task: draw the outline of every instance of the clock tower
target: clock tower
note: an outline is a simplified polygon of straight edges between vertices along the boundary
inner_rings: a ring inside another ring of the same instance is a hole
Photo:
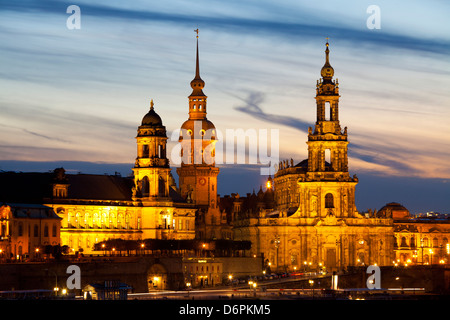
[[[219,210],[217,194],[217,177],[220,170],[215,165],[215,155],[216,129],[213,123],[207,119],[207,97],[203,91],[205,83],[200,76],[198,40],[198,28],[197,31],[196,67],[194,79],[190,83],[192,91],[189,97],[189,118],[181,126],[179,141],[181,145],[181,165],[177,170],[179,181],[180,193],[187,201],[195,204],[198,208],[196,222],[197,238],[206,239],[211,239],[222,238],[224,234],[229,234],[222,229],[226,224],[226,219],[224,220]]]

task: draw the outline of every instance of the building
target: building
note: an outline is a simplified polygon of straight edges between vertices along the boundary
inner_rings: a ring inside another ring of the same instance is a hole
[[[238,198],[234,210],[234,239],[242,240],[246,239],[252,242],[252,254],[264,256],[267,265],[279,271],[286,271],[312,269],[340,270],[352,266],[375,264],[388,265],[392,263],[394,227],[392,218],[385,216],[366,216],[359,213],[355,205],[355,188],[358,182],[358,177],[349,175],[347,151],[349,142],[347,128],[341,129],[339,117],[339,85],[337,80],[333,80],[334,70],[329,61],[329,45],[327,42],[325,52],[326,56],[325,63],[321,70],[322,79],[317,82],[316,91],[316,110],[317,118],[314,131],[310,126],[308,136],[308,158],[294,165],[294,160],[280,162],[273,180],[273,189],[275,206],[260,206],[258,211],[239,212]],[[272,179],[268,179],[268,189],[272,188]],[[265,198],[262,192],[259,197]]]
[[[34,204],[22,204],[4,203],[0,208],[0,221],[1,227],[0,250],[0,261],[4,262],[12,260],[25,260],[29,258],[45,258],[55,253],[60,244],[60,239],[61,219],[50,206]]]
[[[0,172],[0,201],[23,203],[30,205],[43,205],[53,210],[60,219],[60,228],[58,224],[58,241],[63,246],[68,246],[73,253],[94,254],[102,253],[93,250],[95,243],[110,239],[138,240],[143,239],[191,239],[195,237],[195,214],[197,209],[194,204],[186,202],[179,193],[170,172],[169,161],[166,156],[166,130],[159,116],[155,111],[152,100],[149,112],[143,118],[137,136],[137,155],[132,177],[122,177],[118,175],[67,174],[63,168],[58,168],[51,172],[44,173]],[[24,255],[30,251],[23,251]]]
[[[389,215],[393,217],[394,221],[395,232],[394,247],[395,257],[392,263],[399,266],[416,265],[445,264],[450,263],[450,245],[449,241],[450,237],[450,219],[447,215],[411,216],[410,211],[398,203],[393,202],[387,204],[376,213],[376,215]]]

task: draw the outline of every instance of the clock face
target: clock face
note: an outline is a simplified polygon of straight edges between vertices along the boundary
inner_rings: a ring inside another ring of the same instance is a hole
[[[206,184],[206,179],[204,178],[200,178],[199,181],[200,185],[202,185],[202,186]]]

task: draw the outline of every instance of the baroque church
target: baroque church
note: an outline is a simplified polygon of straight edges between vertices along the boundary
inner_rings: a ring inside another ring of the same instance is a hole
[[[265,207],[250,214],[234,213],[234,239],[250,239],[252,243],[252,253],[256,255],[264,255],[266,265],[276,269],[285,271],[326,268],[328,270],[337,270],[351,266],[375,264],[382,265],[390,264],[393,258],[393,220],[389,217],[368,217],[359,213],[355,205],[355,188],[358,182],[356,175],[350,176],[348,169],[348,136],[347,127],[342,129],[339,118],[339,82],[333,79],[334,70],[330,63],[328,41],[325,52],[325,63],[321,70],[321,78],[316,85],[316,121],[314,129],[309,127],[307,144],[308,148],[308,158],[294,165],[294,160],[279,162],[273,179],[268,179],[268,188],[273,195],[275,205]]]
[[[217,188],[220,170],[215,164],[216,127],[207,117],[207,97],[203,91],[205,83],[200,74],[198,35],[198,29],[194,78],[190,84],[192,91],[188,98],[188,118],[181,126],[179,139],[181,164],[176,170],[179,180],[178,187],[173,177],[167,153],[167,131],[152,101],[137,130],[137,154],[132,176],[83,174],[67,174],[62,167],[50,172],[0,172],[0,259],[5,256],[19,259],[39,256],[40,248],[57,245],[68,246],[72,253],[98,254],[93,245],[109,239],[137,240],[152,239],[192,239],[209,240],[224,239],[251,241],[250,256],[262,258],[264,269],[282,272],[299,270],[342,270],[348,267],[373,264],[383,265],[402,264],[449,263],[450,219],[428,221],[412,218],[406,208],[396,203],[389,203],[379,211],[359,212],[355,204],[355,190],[359,178],[349,173],[347,152],[349,143],[347,127],[342,128],[339,117],[339,85],[330,62],[330,44],[326,43],[325,62],[316,85],[316,124],[308,130],[307,142],[308,158],[297,163],[292,159],[278,162],[274,177],[269,176],[266,187],[242,197],[238,194],[219,196]]]

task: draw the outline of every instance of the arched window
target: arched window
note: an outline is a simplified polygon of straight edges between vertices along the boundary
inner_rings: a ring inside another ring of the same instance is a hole
[[[325,199],[325,208],[334,208],[334,202],[333,195],[331,193],[327,193],[329,194],[326,194]]]
[[[401,240],[401,247],[406,247],[407,246],[406,237],[402,237]]]
[[[142,147],[142,157],[144,158],[148,158],[149,156],[149,146],[146,144],[145,143]]]
[[[325,156],[325,166],[324,166],[326,171],[332,170],[331,169],[331,149],[326,149],[324,150]],[[328,163],[328,167],[327,165]]]
[[[160,197],[162,197],[166,196],[166,184],[164,179],[160,176],[159,175],[158,184],[158,192]]]
[[[434,248],[438,247],[438,239],[435,237],[433,240],[433,247],[436,247]]]
[[[145,176],[142,180],[142,188],[141,193],[142,191],[142,196],[145,196],[143,197],[149,196],[149,180],[147,176]]]
[[[415,237],[413,236],[411,236],[410,241],[410,246],[412,247],[416,247]]]

